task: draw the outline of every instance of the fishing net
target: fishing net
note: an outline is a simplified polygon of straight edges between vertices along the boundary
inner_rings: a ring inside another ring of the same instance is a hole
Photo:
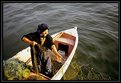
[[[21,80],[26,77],[30,74],[31,68],[24,63],[25,62],[20,61],[17,59],[10,59],[5,61],[4,59],[3,64],[3,68],[4,80]]]
[[[76,60],[73,60],[70,65],[69,67],[65,73],[62,79],[63,80],[111,80],[110,76],[107,75],[98,71],[91,65],[80,65],[82,64],[78,65],[75,61]]]
[[[111,80],[111,78],[107,75],[99,72],[94,69],[93,67],[89,66],[81,66],[81,71],[80,69],[79,76],[81,76],[77,79],[82,80]]]

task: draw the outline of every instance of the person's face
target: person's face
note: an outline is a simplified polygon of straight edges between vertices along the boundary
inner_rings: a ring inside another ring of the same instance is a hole
[[[48,29],[46,29],[43,33],[42,31],[42,35],[46,36],[48,33]]]

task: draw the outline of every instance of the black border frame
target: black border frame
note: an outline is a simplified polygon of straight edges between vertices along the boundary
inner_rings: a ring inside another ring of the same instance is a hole
[[[51,1],[50,0],[48,1],[43,0],[39,1],[41,0],[31,1],[33,0],[27,1],[17,1],[13,0],[15,1],[9,0],[11,1],[7,0],[3,0],[2,2],[1,0],[1,12],[0,10],[1,14],[1,82],[120,82],[120,0],[112,0],[108,1],[104,0],[105,1],[100,0],[96,0],[90,1],[86,0],[82,1],[84,0],[80,1],[82,0],[67,1],[69,0],[65,1],[55,1],[57,0],[53,1],[55,0]],[[30,81],[32,80],[28,81],[29,80],[25,81],[27,80],[21,80],[15,81],[17,80],[4,81],[2,75],[3,77],[3,68],[2,70],[3,66],[2,68],[3,62],[2,58],[3,52],[3,48],[2,50],[3,46],[3,10],[2,6],[3,8],[3,3],[118,3],[118,7],[119,11],[118,10],[119,17],[118,15],[119,20],[118,23],[119,23],[118,27],[119,31],[118,35],[119,39],[118,44],[119,42],[119,80],[115,81],[111,80],[109,81],[103,80],[105,81],[99,80],[93,80],[95,81],[91,80],[60,80],[62,81],[58,80],[51,80],[45,81],[41,80],[33,81],[34,80]]]

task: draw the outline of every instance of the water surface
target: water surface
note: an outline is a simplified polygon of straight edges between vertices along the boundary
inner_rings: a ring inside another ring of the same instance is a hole
[[[29,46],[22,41],[21,42],[21,37],[25,34],[36,31],[38,23],[47,23],[49,26],[49,32],[51,35],[59,31],[72,28],[75,26],[79,27],[78,28],[78,32],[79,36],[78,46],[73,60],[70,66],[65,74],[63,78],[63,80],[101,80],[99,79],[108,80],[119,80],[119,49],[118,24],[119,19],[118,18],[118,3],[3,3],[3,52],[2,59],[5,60],[12,57],[13,56],[18,52],[27,47]],[[93,70],[94,77],[95,76],[100,77],[98,78],[92,78],[90,75]],[[70,72],[74,72],[71,75],[70,74]],[[70,75],[71,76],[69,78],[68,75]]]

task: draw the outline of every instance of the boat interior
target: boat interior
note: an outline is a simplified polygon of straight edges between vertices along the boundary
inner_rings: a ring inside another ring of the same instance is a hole
[[[74,46],[75,42],[75,37],[69,34],[63,32],[62,36],[61,34],[60,37],[55,39],[54,43],[56,47],[59,52],[61,51],[61,54],[63,52],[62,56],[63,55],[65,56],[62,57],[66,56],[67,58],[70,54]],[[65,54],[66,55],[64,55],[64,54]]]

